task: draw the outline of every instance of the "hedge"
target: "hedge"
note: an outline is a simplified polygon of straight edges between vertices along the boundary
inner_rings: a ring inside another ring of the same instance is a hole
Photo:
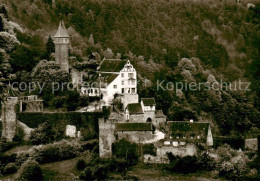
[[[37,113],[29,113],[23,112],[21,113],[17,113],[17,120],[21,121],[22,122],[31,128],[35,128],[40,124],[46,122],[53,126],[58,125],[65,125],[65,126],[69,124],[71,125],[75,125],[78,129],[82,127],[90,124],[94,126],[97,130],[98,122],[98,118],[99,118],[103,117],[103,113],[97,112],[93,113],[85,112],[76,112],[56,113],[41,113],[43,112]]]
[[[215,137],[213,138],[214,142],[214,148],[216,148],[222,145],[226,144],[230,145],[233,149],[237,149],[241,148],[243,151],[245,147],[245,139],[238,137]]]

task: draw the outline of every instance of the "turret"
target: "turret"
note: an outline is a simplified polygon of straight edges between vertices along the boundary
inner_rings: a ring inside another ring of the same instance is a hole
[[[69,45],[69,36],[65,27],[63,21],[61,21],[58,28],[57,32],[54,37],[55,51],[55,61],[59,64],[61,69],[67,72],[69,72],[69,57],[68,53]]]

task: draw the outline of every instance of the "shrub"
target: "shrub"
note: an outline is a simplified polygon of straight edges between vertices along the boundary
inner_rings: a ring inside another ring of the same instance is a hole
[[[13,138],[14,143],[15,142],[19,142],[18,143],[23,141],[25,134],[22,128],[21,127],[17,127],[16,133],[15,134]]]
[[[190,173],[195,172],[199,169],[197,164],[197,160],[196,156],[184,156],[186,157],[173,156],[172,153],[168,153],[168,157],[170,161],[170,164],[167,166],[165,167],[169,167],[167,169],[171,171],[183,173]]]
[[[145,146],[144,144],[142,148],[143,150],[143,154],[149,154],[155,156],[156,156],[156,153],[155,149],[154,144],[145,144]]]
[[[18,178],[18,180],[23,181],[30,181],[35,180],[39,181],[43,180],[43,176],[42,171],[39,165],[39,163],[33,160],[29,160],[24,163],[19,171]]]
[[[79,161],[78,159],[76,166],[78,170],[84,170],[82,169],[86,168],[87,165],[86,164],[85,160],[81,159]]]
[[[123,139],[113,144],[113,155],[118,158],[123,158],[130,161],[132,164],[136,163],[138,159],[138,155],[137,150],[138,149],[137,144],[133,143],[130,142],[124,139]]]
[[[53,137],[54,137],[54,133],[52,131],[52,127],[46,123],[43,123],[39,125],[36,129],[32,131],[30,139],[32,143],[33,144],[35,145],[48,143],[54,140]]]
[[[237,151],[232,149],[229,145],[225,144],[225,145],[219,147],[216,151],[218,155],[218,157],[216,160],[216,168],[219,173],[220,176],[224,176],[225,178],[234,180],[241,179],[249,172],[248,166],[247,164],[249,160],[247,156],[241,151]]]
[[[17,167],[15,163],[8,163],[4,168],[4,174],[12,174],[16,172],[18,168]]]
[[[43,145],[42,147],[42,145],[35,147],[33,152],[32,155],[33,158],[40,163],[45,163],[63,160],[76,157],[82,150],[81,146],[79,143],[75,142],[71,142],[64,140],[62,140],[62,141],[51,144]]]

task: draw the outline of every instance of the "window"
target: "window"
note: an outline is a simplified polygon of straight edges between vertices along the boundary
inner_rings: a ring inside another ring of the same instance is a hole
[[[122,85],[124,85],[124,81],[122,81]]]
[[[128,73],[128,77],[133,77],[133,73]]]
[[[121,73],[121,77],[124,77],[124,73]]]
[[[135,88],[132,88],[132,93],[135,93]]]
[[[124,88],[122,88],[122,93],[124,93]]]
[[[135,80],[132,80],[131,83],[133,85],[135,85]]]
[[[115,88],[113,89],[117,89],[117,85],[112,86]]]

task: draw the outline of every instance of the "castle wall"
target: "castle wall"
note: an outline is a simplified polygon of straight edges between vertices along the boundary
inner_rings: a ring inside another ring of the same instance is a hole
[[[16,130],[16,106],[18,103],[18,97],[8,97],[8,98],[5,104],[2,103],[2,113],[1,117],[3,130],[2,131],[2,137],[5,138],[6,138],[6,140],[10,142],[13,138],[15,134]]]
[[[166,146],[158,147],[157,150],[157,156],[164,157],[166,157],[164,156],[168,154],[166,153],[171,153],[175,156],[179,156],[181,157],[188,156],[192,156],[196,154],[197,150],[196,146],[193,144],[187,144],[183,146]]]
[[[117,131],[116,133],[118,141],[119,140],[120,140],[124,138],[125,139],[131,142],[138,143],[153,139],[153,135],[152,131]]]
[[[124,94],[123,101],[122,99],[124,111],[125,109],[126,108],[128,104],[134,103],[138,103],[139,102],[139,98],[138,94]]]
[[[155,120],[155,111],[145,111],[144,114],[144,122],[146,122],[148,118],[151,118],[152,122],[156,121]]]
[[[139,123],[146,122],[144,118],[144,114],[137,114],[133,115],[129,115],[129,122],[131,122],[135,123],[135,122]]]
[[[105,120],[102,118],[100,119],[99,120],[99,154],[100,158],[111,158],[112,156],[112,145],[115,141],[115,125],[113,121],[114,120]]]
[[[155,118],[153,121],[153,125],[159,128],[159,127],[164,125],[165,122],[166,124],[166,118]]]

